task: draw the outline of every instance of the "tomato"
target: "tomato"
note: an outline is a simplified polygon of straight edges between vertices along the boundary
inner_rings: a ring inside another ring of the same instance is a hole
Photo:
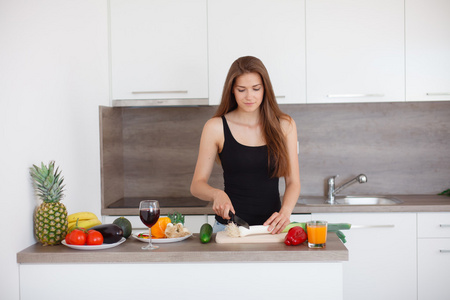
[[[66,242],[67,244],[78,245],[84,245],[86,242],[87,235],[86,234],[83,230],[77,229],[75,229],[67,235],[66,236]]]
[[[94,230],[90,230],[88,231],[87,240],[87,245],[102,245],[103,243],[103,238],[102,234],[98,231]]]

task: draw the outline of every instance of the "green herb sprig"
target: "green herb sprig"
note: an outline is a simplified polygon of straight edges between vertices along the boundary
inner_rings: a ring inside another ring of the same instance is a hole
[[[448,189],[438,194],[439,195],[445,195],[450,197],[450,189]]]
[[[175,212],[172,214],[168,214],[168,216],[171,220],[171,223],[174,224],[180,223],[184,225],[185,219],[185,218],[181,213]]]

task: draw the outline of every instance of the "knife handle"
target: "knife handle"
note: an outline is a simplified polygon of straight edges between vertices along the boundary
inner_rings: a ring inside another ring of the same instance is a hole
[[[234,223],[235,223],[234,219],[234,215],[232,211],[229,211],[230,221]]]

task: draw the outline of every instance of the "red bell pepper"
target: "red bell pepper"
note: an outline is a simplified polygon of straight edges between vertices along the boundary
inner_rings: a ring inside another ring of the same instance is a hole
[[[303,228],[299,226],[295,226],[290,229],[286,235],[284,243],[289,246],[290,245],[298,245],[306,241],[307,239],[307,235],[303,229]]]

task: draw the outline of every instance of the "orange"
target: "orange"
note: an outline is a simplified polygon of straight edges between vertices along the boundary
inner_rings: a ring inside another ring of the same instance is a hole
[[[157,222],[151,229],[152,237],[159,238],[164,238],[165,236],[165,231],[168,223],[171,223],[171,219],[168,217],[161,217],[163,218],[159,218]]]

